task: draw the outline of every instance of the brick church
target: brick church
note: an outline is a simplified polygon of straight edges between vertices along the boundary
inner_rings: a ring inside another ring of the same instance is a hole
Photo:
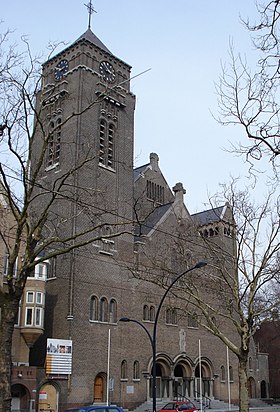
[[[37,265],[34,276],[27,281],[14,334],[12,387],[13,409],[61,411],[69,407],[95,403],[113,403],[132,410],[145,402],[151,405],[152,350],[147,334],[136,323],[141,323],[152,334],[156,313],[161,297],[175,275],[203,260],[208,262],[206,267],[192,271],[191,280],[200,284],[205,297],[213,293],[209,287],[211,269],[213,262],[204,248],[203,237],[211,238],[233,257],[234,251],[234,227],[229,204],[191,215],[184,202],[185,190],[182,183],[168,184],[160,168],[159,157],[155,152],[150,154],[145,165],[134,168],[133,163],[135,95],[130,91],[130,66],[112,53],[89,28],[76,41],[42,65],[42,86],[37,98],[41,124],[53,132],[46,151],[44,167],[38,174],[38,195],[32,212],[38,215],[48,201],[51,192],[57,188],[61,190],[46,223],[45,237],[63,233],[75,242],[75,234],[84,229],[85,246]],[[161,309],[158,326],[156,374],[158,403],[180,398],[215,400],[229,401],[229,391],[232,401],[238,401],[238,379],[237,360],[232,353],[228,355],[224,344],[200,326],[196,309],[182,292],[186,278],[167,297]],[[265,357],[253,350],[250,374],[251,397],[260,397],[259,382],[268,392],[268,378],[264,368],[261,376],[256,364]],[[39,127],[35,132],[34,160],[45,142]],[[86,229],[95,227],[97,241],[88,244]],[[128,318],[138,322],[119,322],[119,318]],[[234,334],[229,325],[224,325],[229,334]]]

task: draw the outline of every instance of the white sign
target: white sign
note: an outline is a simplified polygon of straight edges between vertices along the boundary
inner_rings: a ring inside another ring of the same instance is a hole
[[[47,400],[47,392],[39,392],[39,399],[42,400]]]
[[[127,394],[134,394],[134,386],[127,386]]]

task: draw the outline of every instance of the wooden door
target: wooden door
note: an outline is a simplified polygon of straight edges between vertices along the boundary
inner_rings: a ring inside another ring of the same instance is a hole
[[[94,402],[101,402],[103,401],[104,385],[103,378],[99,376],[97,376],[94,383]]]

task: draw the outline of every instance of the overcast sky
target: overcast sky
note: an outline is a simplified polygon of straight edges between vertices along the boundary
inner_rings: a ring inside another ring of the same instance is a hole
[[[132,80],[132,90],[136,95],[135,134],[135,166],[139,166],[148,162],[150,152],[156,152],[160,159],[160,167],[171,187],[177,182],[182,182],[186,190],[185,203],[191,213],[202,210],[208,199],[208,195],[217,192],[218,184],[228,181],[230,175],[239,176],[245,179],[247,168],[241,159],[223,150],[224,146],[229,148],[229,142],[237,142],[247,138],[240,127],[221,127],[213,118],[211,112],[217,113],[217,98],[214,85],[221,72],[221,63],[228,60],[229,39],[233,39],[236,49],[250,56],[253,52],[249,34],[240,22],[240,15],[244,18],[249,17],[254,21],[257,15],[254,0],[171,0],[93,0],[93,6],[97,12],[92,17],[91,28],[112,53],[132,66],[134,76],[150,68],[148,72]],[[84,4],[89,0],[50,0],[46,2],[31,0],[2,1],[1,8],[2,30],[8,27],[15,30],[13,37],[18,38],[23,34],[28,36],[33,54],[43,53],[47,55],[46,49],[49,42],[65,41],[69,44],[76,40],[87,29],[88,21],[87,9]]]

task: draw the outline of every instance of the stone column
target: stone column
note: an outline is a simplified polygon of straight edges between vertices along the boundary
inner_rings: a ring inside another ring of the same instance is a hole
[[[214,396],[213,394],[214,380],[214,379],[213,377],[210,381],[210,392],[209,396],[212,400]]]
[[[194,398],[194,393],[195,389],[194,387],[195,381],[194,377],[192,377],[190,381],[190,397],[193,398]]]

